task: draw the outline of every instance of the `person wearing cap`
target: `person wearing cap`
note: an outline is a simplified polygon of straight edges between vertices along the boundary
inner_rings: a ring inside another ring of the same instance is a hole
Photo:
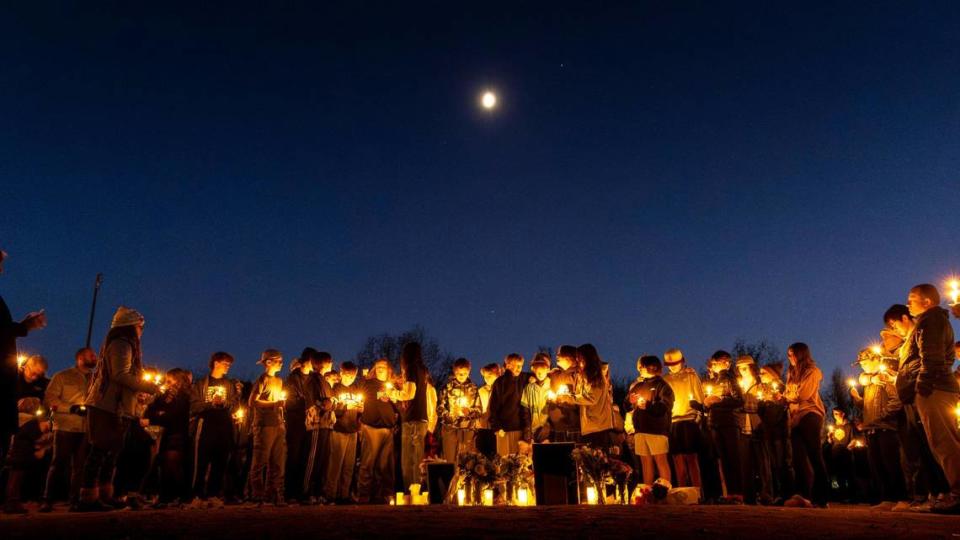
[[[131,422],[138,417],[138,394],[156,394],[159,390],[158,385],[142,377],[143,370],[141,340],[145,322],[144,317],[136,310],[120,306],[114,314],[110,329],[104,341],[96,366],[95,373],[86,397],[85,404],[87,411],[87,434],[90,447],[84,467],[77,511],[102,511],[116,505],[113,495],[114,487],[112,482],[116,468],[116,462],[122,448]]]
[[[27,336],[31,332],[45,327],[47,323],[46,315],[42,310],[28,314],[22,321],[15,321],[4,299],[0,295],[0,461],[5,455],[12,436],[18,430],[18,415],[16,391],[18,376],[18,353],[16,339]],[[0,274],[3,274],[4,262],[9,255],[0,248]]]
[[[702,383],[695,369],[688,366],[681,350],[674,348],[664,352],[664,363],[669,371],[662,377],[672,389],[675,397],[671,414],[671,422],[669,440],[669,447],[678,486],[702,487],[698,455],[702,450],[701,440],[703,436],[700,427],[701,413],[691,406],[691,402],[702,403],[704,398]]]
[[[862,371],[859,377],[859,383],[863,386],[864,392],[862,396],[855,386],[849,389],[855,407],[861,411],[862,420],[861,429],[866,436],[868,456],[873,485],[880,487],[876,502],[880,502],[887,509],[892,509],[895,503],[905,501],[906,493],[900,459],[900,446],[897,436],[898,418],[902,410],[902,406],[897,396],[893,375],[888,372],[888,367],[881,355],[868,348],[864,348],[859,352],[857,361],[852,365],[861,367]]]
[[[550,436],[550,430],[547,420],[548,392],[552,391],[549,376],[551,367],[550,356],[541,352],[535,355],[531,363],[532,374],[529,378],[521,394],[521,407],[525,409],[523,441],[525,445],[548,440]],[[529,446],[524,446],[522,450],[529,450]]]
[[[69,502],[75,505],[78,501],[82,470],[88,449],[84,427],[85,408],[83,404],[93,376],[92,371],[96,365],[97,357],[96,352],[89,348],[81,348],[75,354],[75,365],[55,374],[46,389],[44,397],[44,405],[52,414],[54,438],[53,454],[47,476],[41,513],[52,511],[52,504],[55,498],[55,488],[65,472],[70,471]]]
[[[704,389],[706,395],[702,404],[705,411],[710,432],[710,439],[717,458],[721,475],[721,489],[725,485],[727,501],[736,504],[741,504],[743,500],[742,482],[739,452],[739,424],[736,413],[743,405],[742,394],[731,369],[732,357],[727,351],[719,350],[712,355],[707,364],[710,378]],[[711,498],[718,494],[710,493]],[[693,403],[695,407],[700,405]]]
[[[286,395],[283,386],[283,380],[276,375],[282,370],[283,361],[281,353],[274,349],[267,349],[262,353],[258,363],[264,366],[264,373],[254,382],[249,399],[249,408],[253,415],[252,429],[253,437],[253,454],[249,476],[250,498],[253,503],[261,505],[265,502],[271,502],[278,506],[285,506],[284,493],[284,483],[286,452],[285,423],[284,410]]]
[[[228,352],[219,351],[212,354],[208,362],[209,374],[194,382],[190,394],[190,412],[193,422],[193,470],[191,486],[194,495],[217,506],[224,494],[224,485],[227,478],[227,470],[234,448],[236,423],[234,416],[240,405],[242,384],[227,377],[234,360]],[[227,486],[228,492],[226,497],[232,504],[237,498],[234,486]]]
[[[762,384],[758,366],[752,356],[744,354],[738,357],[736,363],[736,374],[744,402],[743,407],[736,413],[740,430],[739,451],[741,465],[743,489],[746,503],[753,504],[759,501],[766,505],[773,502],[771,472],[766,466],[768,462],[761,457],[765,451],[762,422],[760,414],[761,403],[769,397],[769,389]]]

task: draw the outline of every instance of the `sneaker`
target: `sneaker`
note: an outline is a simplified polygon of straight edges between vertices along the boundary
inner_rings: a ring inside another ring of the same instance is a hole
[[[910,503],[908,511],[918,513],[930,513],[933,505],[932,501],[928,499],[924,500],[913,501]]]
[[[937,514],[960,515],[960,497],[951,495],[947,495],[932,505],[931,512]]]
[[[799,508],[813,508],[813,505],[810,501],[798,494],[796,494],[784,502],[783,507]]]
[[[907,501],[898,501],[889,511],[896,512],[902,512],[909,511],[911,507],[911,503]]]
[[[895,507],[895,503],[890,501],[883,501],[871,507],[872,510],[885,511],[891,511]]]
[[[39,508],[39,512],[42,513],[49,513],[53,511],[53,506],[51,502],[47,501],[43,501],[40,506]]]

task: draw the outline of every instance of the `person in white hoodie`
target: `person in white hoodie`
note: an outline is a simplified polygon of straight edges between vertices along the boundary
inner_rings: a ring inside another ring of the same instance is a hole
[[[702,403],[704,396],[701,380],[696,371],[688,366],[681,350],[674,348],[664,352],[664,362],[669,370],[663,377],[673,390],[675,397],[673,404],[669,446],[676,476],[679,486],[702,487],[698,458],[702,437],[700,426],[701,413],[690,406],[691,402]]]

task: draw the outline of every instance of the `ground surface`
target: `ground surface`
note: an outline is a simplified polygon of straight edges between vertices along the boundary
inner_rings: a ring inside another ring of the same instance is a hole
[[[376,538],[528,538],[532,540],[586,538],[625,540],[636,538],[735,538],[766,539],[785,538],[866,538],[884,540],[903,538],[935,538],[960,539],[960,517],[873,511],[866,507],[835,507],[825,510],[777,508],[697,506],[685,507],[574,506],[564,507],[514,508],[395,507],[377,506],[355,507],[290,507],[282,509],[237,507],[202,510],[123,511],[106,514],[70,514],[65,512],[0,517],[0,539],[95,538],[102,540],[128,538],[136,540],[184,538],[199,539],[227,538],[246,540],[294,538],[301,539]]]

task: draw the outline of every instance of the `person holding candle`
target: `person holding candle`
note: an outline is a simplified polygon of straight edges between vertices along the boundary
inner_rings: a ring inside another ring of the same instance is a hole
[[[131,422],[140,420],[141,408],[137,397],[142,394],[155,394],[159,392],[159,385],[152,381],[143,380],[141,338],[145,323],[144,317],[135,310],[120,305],[114,314],[109,331],[104,341],[85,402],[87,413],[87,435],[90,448],[84,466],[82,485],[76,511],[102,511],[110,509],[115,502],[113,481],[117,459],[123,447]]]
[[[793,494],[794,476],[790,438],[789,413],[788,405],[781,392],[784,386],[781,376],[784,365],[778,361],[764,365],[760,370],[760,380],[766,390],[765,397],[759,404],[759,411],[765,450],[760,457],[768,462],[762,466],[771,471],[772,485],[772,493],[775,498],[773,505],[779,505]]]
[[[652,486],[657,477],[654,472],[662,478],[671,479],[671,473],[669,455],[669,437],[672,414],[675,400],[673,388],[662,378],[662,364],[658,357],[650,355],[643,355],[637,361],[638,378],[629,389],[625,408],[631,416],[634,433],[634,452],[640,457],[644,484]]]
[[[849,389],[855,407],[861,411],[862,421],[860,427],[865,436],[873,485],[880,487],[877,501],[886,509],[892,509],[896,501],[903,501],[906,495],[900,459],[900,449],[897,433],[898,418],[902,410],[902,406],[898,398],[894,384],[894,377],[883,368],[885,359],[869,348],[861,349],[854,365],[858,365],[862,370],[859,380],[865,392],[862,396],[856,387]]]
[[[701,488],[702,484],[698,459],[698,454],[702,450],[700,442],[703,436],[700,428],[701,412],[691,406],[691,402],[703,403],[704,393],[700,378],[696,371],[688,366],[681,350],[675,348],[664,352],[664,363],[669,371],[662,377],[672,389],[675,397],[671,417],[669,447],[678,486],[689,486]]]
[[[555,399],[548,402],[547,412],[550,431],[550,442],[580,442],[580,414],[579,407],[573,403],[562,403]],[[557,366],[550,374],[550,386],[552,391],[557,394],[570,394],[574,388],[578,371],[577,364],[577,347],[570,345],[563,345],[558,348],[557,357]]]
[[[167,374],[164,385],[164,392],[147,405],[144,415],[151,425],[162,428],[158,454],[161,477],[161,486],[157,506],[161,508],[182,498],[187,499],[189,491],[186,476],[188,448],[191,400],[191,386],[185,371],[181,369],[172,369]]]
[[[390,397],[390,381],[393,376],[389,359],[380,357],[373,365],[366,380],[362,384],[362,394],[364,398],[364,407],[360,417],[361,450],[359,474],[357,480],[358,501],[363,504],[372,502],[383,503],[394,493],[395,466],[393,433],[397,425],[398,413],[395,403]]]
[[[718,350],[712,355],[707,364],[709,375],[705,397],[702,405],[706,413],[712,447],[719,462],[719,470],[722,474],[722,483],[726,488],[727,501],[736,504],[742,504],[743,498],[741,470],[739,452],[739,435],[740,431],[737,412],[743,405],[742,394],[731,369],[732,358],[729,352]]]
[[[26,337],[30,332],[46,327],[47,322],[46,314],[42,310],[28,314],[21,322],[14,321],[11,312],[4,299],[0,295],[0,461],[5,456],[10,443],[11,438],[18,428],[18,405],[16,387],[19,376],[18,353],[16,339]],[[4,263],[8,257],[8,253],[0,249],[0,274],[4,273]]]
[[[212,354],[208,362],[209,374],[199,379],[192,385],[190,399],[190,410],[194,426],[192,445],[193,461],[191,487],[195,496],[216,506],[222,500],[228,465],[235,450],[235,437],[236,421],[233,416],[240,406],[242,386],[227,377],[235,358],[227,352],[219,351]],[[227,499],[236,503],[236,494],[234,486],[228,486]]]
[[[49,368],[47,359],[41,355],[34,355],[29,357],[20,368],[15,392],[18,400],[29,397],[34,397],[43,400],[49,381],[45,374]]]
[[[62,479],[63,473],[69,470],[69,502],[74,506],[78,501],[82,470],[88,447],[83,425],[86,410],[83,404],[92,378],[92,370],[96,365],[97,357],[95,351],[89,348],[81,348],[75,354],[75,365],[55,374],[46,389],[44,396],[44,407],[51,413],[53,422],[53,454],[46,480],[41,512],[49,512],[56,497],[56,488]]]
[[[551,368],[549,355],[541,352],[536,354],[531,364],[532,373],[521,394],[521,405],[525,410],[524,417],[524,433],[522,439],[526,444],[547,441],[550,437],[550,429],[547,422],[548,418],[547,406],[550,400],[548,395],[552,393],[550,380],[548,376]]]
[[[51,437],[49,432],[51,428],[50,420],[38,397],[29,397],[18,400],[18,432],[13,438],[9,452],[5,460],[7,475],[3,512],[7,514],[26,514],[28,510],[20,503],[25,478],[29,470],[36,466],[41,459]]]
[[[267,349],[262,353],[258,363],[264,366],[264,373],[255,381],[249,399],[249,409],[253,414],[252,430],[253,434],[253,456],[249,475],[250,501],[261,506],[264,502],[271,502],[279,506],[284,506],[284,482],[286,451],[285,424],[284,406],[286,398],[282,380],[277,375],[282,368],[283,360],[280,351],[273,349]]]
[[[930,447],[942,468],[950,488],[950,493],[946,494],[933,505],[930,511],[946,514],[960,514],[960,435],[954,411],[960,395],[960,387],[952,372],[954,360],[954,334],[947,311],[939,306],[941,299],[936,287],[929,284],[920,284],[909,290],[907,305],[911,316],[915,318],[914,327],[906,339],[906,350],[900,357],[919,358],[920,367],[916,384],[916,408],[925,430]]]
[[[493,385],[503,372],[502,366],[496,363],[492,363],[484,366],[479,370],[484,381],[484,385],[478,389],[478,398],[480,402],[481,414],[477,421],[476,447],[478,452],[482,453],[488,457],[493,457],[496,453],[496,435],[490,427],[489,416],[489,404]]]
[[[357,447],[360,429],[360,420],[365,404],[364,393],[359,384],[355,384],[359,368],[352,362],[343,362],[340,370],[341,382],[332,388],[335,399],[334,414],[336,419],[329,441],[330,447],[328,462],[325,471],[325,500],[339,504],[355,503],[350,492],[353,481]]]
[[[905,346],[907,338],[911,335],[915,327],[915,321],[906,305],[894,304],[883,314],[884,327],[881,331],[881,341],[885,350],[899,359],[899,364],[895,384],[904,413],[899,418],[898,435],[903,455],[903,463],[905,484],[912,501],[911,508],[921,510],[930,510],[933,501],[941,494],[948,493],[950,489],[941,467],[930,449],[925,429],[916,408],[916,384],[920,369],[920,360],[918,355]]]
[[[758,501],[767,506],[773,502],[772,471],[765,466],[770,461],[763,458],[765,451],[762,420],[760,414],[761,403],[769,395],[769,390],[762,383],[758,367],[753,357],[749,355],[740,355],[736,360],[737,380],[743,399],[743,407],[736,413],[740,430],[739,451],[744,496],[746,504],[754,504]]]
[[[581,442],[585,443],[604,452],[609,452],[612,442],[611,433],[614,427],[612,392],[608,381],[604,374],[603,363],[595,347],[590,343],[579,346],[577,350],[578,373],[572,395],[557,395],[557,401],[578,405],[580,413]]]
[[[458,358],[453,364],[451,374],[439,395],[439,418],[441,426],[441,442],[443,459],[456,464],[461,453],[472,451],[475,445],[476,423],[481,414],[481,405],[477,385],[470,380],[471,362],[465,358]]]
[[[826,448],[825,453],[829,472],[834,479],[838,488],[838,499],[843,502],[854,502],[857,494],[856,468],[850,446],[858,435],[856,428],[848,419],[845,411],[838,407],[832,409],[833,424],[827,426]]]
[[[524,428],[526,411],[520,403],[525,382],[521,377],[524,361],[523,357],[517,353],[511,353],[505,357],[503,374],[494,383],[491,390],[488,410],[490,427],[496,434],[496,451],[498,455],[503,456],[519,453]]]
[[[787,354],[790,364],[784,397],[789,404],[791,429],[791,438],[795,468],[798,475],[798,482],[804,497],[811,500],[814,506],[826,509],[830,486],[820,446],[825,413],[825,409],[819,393],[822,374],[815,362],[806,344],[798,342],[788,346]],[[812,469],[813,477],[808,474]]]

